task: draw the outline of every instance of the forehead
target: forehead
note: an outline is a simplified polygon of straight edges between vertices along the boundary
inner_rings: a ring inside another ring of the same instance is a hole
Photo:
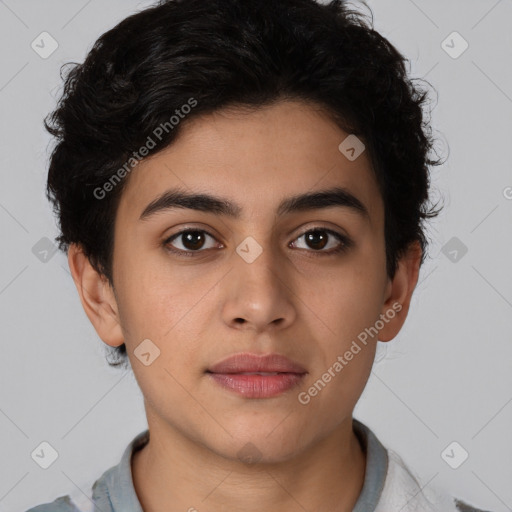
[[[344,187],[365,204],[373,223],[382,215],[382,202],[368,153],[365,149],[354,159],[354,151],[346,151],[346,146],[354,146],[353,136],[343,131],[318,107],[298,101],[287,101],[254,110],[226,109],[192,119],[182,125],[178,136],[170,146],[139,163],[130,174],[119,207],[119,211],[138,218],[147,206],[166,190],[179,188],[188,192],[209,194],[230,199],[241,207],[240,217],[256,218],[268,214],[275,214],[284,198],[335,187]],[[355,139],[355,152],[362,150]]]

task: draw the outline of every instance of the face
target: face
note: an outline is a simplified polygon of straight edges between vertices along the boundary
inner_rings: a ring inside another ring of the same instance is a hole
[[[411,286],[400,266],[395,282],[386,275],[383,203],[366,152],[351,161],[337,147],[348,136],[319,110],[300,102],[285,102],[250,113],[224,110],[189,122],[173,145],[140,163],[131,173],[117,210],[113,261],[116,317],[123,335],[118,339],[102,330],[102,339],[113,346],[125,342],[135,376],[144,395],[150,429],[169,429],[177,435],[201,445],[226,458],[237,458],[252,442],[262,460],[283,461],[335,432],[348,419],[367,381],[371,369],[377,339],[393,338],[404,319],[393,304],[407,304]],[[176,204],[177,195],[164,197],[169,191],[212,196],[225,204],[205,200]],[[308,195],[334,190],[313,200]]]

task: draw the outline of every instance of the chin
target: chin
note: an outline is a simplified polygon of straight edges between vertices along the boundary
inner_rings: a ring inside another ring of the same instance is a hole
[[[262,440],[255,440],[255,442],[249,441],[237,444],[237,450],[233,452],[231,449],[228,453],[221,454],[226,458],[230,459],[234,462],[241,462],[249,466],[253,466],[265,464],[276,464],[283,463],[293,458],[298,449],[297,445],[287,450],[282,445],[276,446],[268,443],[264,444]]]
[[[254,424],[247,423],[242,430],[237,430],[239,436],[227,427],[228,431],[234,436],[225,438],[226,444],[219,446],[218,453],[225,457],[234,461],[237,460],[249,464],[255,464],[260,463],[272,464],[284,462],[294,457],[300,450],[300,443],[304,441],[304,436],[297,431],[296,433],[280,428],[279,424],[282,420],[282,418],[276,421],[265,424],[260,423]],[[240,428],[240,424],[236,427]]]

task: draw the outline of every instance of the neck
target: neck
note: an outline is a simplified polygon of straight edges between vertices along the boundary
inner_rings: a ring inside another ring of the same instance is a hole
[[[151,434],[149,443],[132,456],[132,471],[135,490],[145,512],[204,511],[243,510],[249,512],[264,510],[271,512],[290,512],[300,510],[323,510],[333,512],[352,511],[363,486],[366,462],[364,453],[352,428],[352,417],[347,418],[333,433],[284,462],[246,464],[223,457],[188,438],[169,426],[158,425],[157,419],[152,423],[147,417]]]

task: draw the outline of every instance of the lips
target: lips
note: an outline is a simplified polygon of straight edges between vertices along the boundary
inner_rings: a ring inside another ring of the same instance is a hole
[[[228,390],[247,398],[267,398],[276,396],[294,387],[299,384],[307,372],[301,365],[279,354],[258,355],[247,353],[240,353],[229,357],[212,366],[206,371],[215,383]]]
[[[229,357],[212,366],[208,371],[212,373],[221,373],[225,374],[240,373],[297,373],[299,374],[307,372],[304,368],[298,364],[284,356],[277,354],[259,355],[247,353],[240,353]]]

